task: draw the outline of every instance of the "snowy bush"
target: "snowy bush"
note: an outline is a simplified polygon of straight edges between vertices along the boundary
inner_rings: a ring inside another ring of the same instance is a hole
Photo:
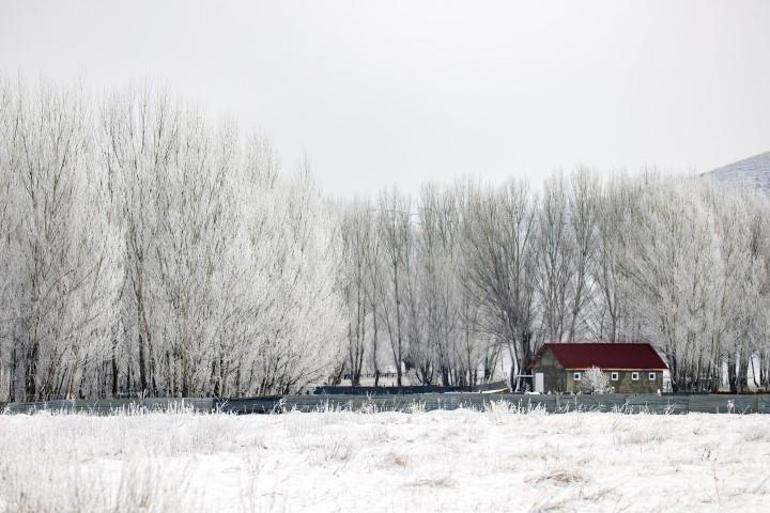
[[[592,393],[603,394],[611,391],[610,380],[608,374],[604,372],[599,368],[595,366],[583,372],[580,384],[580,389],[585,393]]]

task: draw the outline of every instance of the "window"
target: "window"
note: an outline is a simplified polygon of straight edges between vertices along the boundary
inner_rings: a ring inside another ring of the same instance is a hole
[[[632,381],[638,381],[639,379],[639,372],[633,372],[632,371],[631,376]]]
[[[648,372],[648,377],[649,381],[656,381],[656,373],[654,372],[650,372],[649,374]]]
[[[619,373],[617,372],[611,372],[611,373],[610,377],[611,381],[618,381],[619,379]]]
[[[574,372],[573,375],[573,380],[576,381],[580,381],[581,379],[581,373],[579,372]]]

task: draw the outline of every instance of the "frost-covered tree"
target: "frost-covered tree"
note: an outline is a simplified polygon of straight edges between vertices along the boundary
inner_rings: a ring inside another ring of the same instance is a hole
[[[620,231],[621,222],[630,215],[628,209],[630,202],[627,198],[629,191],[620,185],[620,180],[616,176],[609,179],[605,185],[596,209],[596,253],[594,265],[590,266],[591,278],[597,292],[589,320],[592,324],[595,337],[601,340],[619,341],[626,332],[624,323],[628,320],[629,302],[632,297],[623,274],[623,254],[622,235]]]
[[[240,230],[234,246],[222,264],[237,269],[237,281],[232,288],[239,299],[233,307],[238,310],[228,315],[228,335],[224,339],[235,345],[222,352],[225,368],[221,372],[229,385],[223,389],[230,395],[285,393],[298,390],[312,383],[322,382],[340,359],[345,331],[342,302],[335,270],[340,251],[335,234],[337,220],[317,189],[306,164],[293,176],[281,176],[273,166],[272,151],[266,151],[263,140],[246,152],[248,157],[236,182],[241,192]]]
[[[402,384],[402,367],[408,348],[407,315],[409,284],[412,261],[413,237],[411,226],[411,216],[409,200],[394,190],[389,193],[384,193],[379,197],[377,226],[384,262],[382,267],[384,278],[378,290],[380,294],[380,318],[386,329],[388,337],[392,364],[397,377],[397,386]],[[413,325],[411,334],[414,336],[419,334],[417,326]]]
[[[20,82],[14,86],[4,83],[2,87],[2,133],[0,165],[4,246],[0,266],[4,270],[0,290],[3,294],[2,309],[3,335],[1,356],[6,357],[9,399],[39,400],[54,397],[91,395],[97,392],[102,357],[108,347],[116,290],[116,239],[112,220],[107,214],[106,179],[94,159],[92,113],[82,91],[45,84],[33,91]]]
[[[541,318],[541,332],[546,341],[560,341],[567,335],[570,320],[569,305],[575,271],[574,267],[576,247],[570,228],[570,214],[567,196],[567,186],[563,175],[557,174],[545,184],[540,207],[537,213],[537,230],[536,234],[537,254],[537,270],[536,277]]]
[[[450,197],[433,185],[426,185],[419,194],[418,213],[419,223],[416,238],[416,266],[415,273],[420,286],[418,302],[421,308],[423,331],[423,338],[409,349],[422,382],[430,383],[436,372],[439,376],[443,385],[449,385],[453,380],[451,375],[454,367],[457,319],[456,310],[457,291],[454,273],[456,268],[453,260],[458,255],[455,247],[457,232],[456,219]]]
[[[571,177],[568,196],[570,237],[572,241],[574,257],[571,292],[568,302],[567,340],[573,340],[587,336],[589,323],[586,319],[586,310],[594,299],[596,286],[593,277],[593,270],[596,265],[598,238],[598,224],[600,193],[598,178],[587,169],[578,169]]]
[[[348,321],[347,334],[346,368],[353,386],[359,385],[369,351],[376,351],[376,347],[371,347],[372,304],[369,297],[370,279],[369,258],[374,240],[371,206],[368,201],[363,202],[354,202],[346,206],[342,216],[340,227],[340,235],[342,243],[342,251],[339,270],[341,282],[341,287],[346,308],[345,317]],[[376,366],[376,356],[374,361]]]
[[[513,364],[511,368],[511,385],[519,391],[524,385],[524,379],[514,377],[525,372],[535,352],[533,332],[533,308],[535,296],[535,267],[534,230],[536,206],[528,187],[521,183],[511,182],[497,191],[489,192],[477,191],[467,205],[469,210],[464,213],[467,220],[463,236],[467,237],[465,263],[469,270],[468,292],[482,311],[479,317],[479,329],[490,335],[508,351]]]

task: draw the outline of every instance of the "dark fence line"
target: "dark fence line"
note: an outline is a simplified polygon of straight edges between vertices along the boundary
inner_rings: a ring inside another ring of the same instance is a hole
[[[20,413],[29,414],[43,411],[54,412],[101,414],[107,415],[118,413],[131,414],[135,413],[179,411],[191,411],[203,413],[216,411],[216,400],[212,398],[149,398],[143,399],[133,398],[131,399],[77,400],[54,400],[43,402],[28,402],[10,403],[4,408],[4,413]]]
[[[442,386],[432,385],[396,386],[320,386],[316,387],[313,393],[317,395],[407,395],[431,393],[448,393],[471,392],[493,391],[508,390],[507,382],[503,381],[498,382],[469,386]]]
[[[523,411],[540,410],[553,413],[584,411],[665,414],[709,413],[770,414],[770,394],[754,395],[660,395],[651,394],[561,395],[528,395],[504,393],[423,393],[419,394],[374,395],[291,395],[285,396],[230,399],[180,399],[176,398],[126,399],[83,401],[62,400],[39,403],[11,403],[4,408],[5,413],[29,414],[41,411],[86,413],[100,415],[123,413],[129,414],[151,412],[186,411],[201,413],[219,412],[235,414],[263,414],[293,411],[307,412],[326,411],[362,411],[367,412],[390,411],[403,412],[445,410],[464,408],[482,410],[498,402]]]

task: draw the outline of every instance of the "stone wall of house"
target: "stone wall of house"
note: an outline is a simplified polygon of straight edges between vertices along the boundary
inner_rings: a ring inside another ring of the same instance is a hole
[[[607,370],[606,373],[610,375],[610,386],[614,388],[614,392],[619,393],[655,393],[659,390],[663,390],[663,378],[662,371],[649,371],[645,370],[633,371],[615,371]],[[579,371],[574,371],[564,370],[566,385],[563,389],[569,393],[575,393],[580,391],[581,382],[574,379],[574,373]],[[652,380],[649,379],[649,374],[654,374],[656,379]],[[638,373],[638,380],[632,379],[634,373]],[[617,373],[617,380],[612,379],[612,373]],[[546,386],[546,393],[549,389]]]
[[[562,393],[567,391],[567,374],[550,349],[545,349],[542,356],[532,368],[533,375],[539,372],[544,374],[544,389],[546,393]]]

